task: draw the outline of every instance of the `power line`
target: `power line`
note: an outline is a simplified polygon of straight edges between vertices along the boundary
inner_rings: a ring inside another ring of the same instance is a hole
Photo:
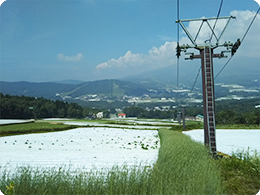
[[[177,89],[179,86],[179,55],[177,50]],[[177,24],[177,49],[179,46],[179,24]],[[177,20],[179,20],[179,0],[177,0]]]
[[[201,70],[201,65],[196,76],[194,83],[192,87],[191,92],[191,94],[195,86],[199,75]]]
[[[241,40],[241,44],[242,43],[247,34],[253,23],[256,17],[260,10],[260,7],[259,7],[256,13],[249,26],[246,32]]]
[[[247,34],[253,23],[256,17],[260,10],[260,6],[257,11],[250,24],[241,40],[241,45],[243,41],[247,35]],[[215,77],[214,79],[216,79],[219,75],[224,69],[226,67],[233,57],[233,55],[232,55],[221,69]]]
[[[214,30],[216,26],[216,24],[220,14],[222,8],[223,0],[221,0],[220,6],[219,9],[216,20],[215,21],[212,32],[210,39],[211,42],[212,39]]]

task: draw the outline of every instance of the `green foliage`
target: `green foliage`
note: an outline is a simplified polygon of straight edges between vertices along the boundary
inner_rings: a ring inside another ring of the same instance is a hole
[[[58,124],[53,124],[45,122],[39,122],[35,123],[32,123],[16,124],[0,126],[0,136],[12,135],[17,134],[35,133],[46,132],[50,132],[57,131],[66,130],[79,127],[79,126],[70,125]]]
[[[259,191],[260,181],[260,158],[259,153],[258,155],[256,151],[254,155],[249,155],[249,149],[246,151],[238,151],[232,154],[233,155],[229,158],[224,158],[219,160],[219,164],[222,170],[223,171],[221,171],[224,182],[224,187],[225,187],[228,194],[242,194],[240,195],[247,194],[255,194]]]
[[[251,125],[260,126],[260,109],[254,107],[259,104],[260,98],[254,98],[256,99],[244,100],[234,100],[222,101],[216,102],[216,125],[231,125],[238,124]],[[124,107],[124,112],[130,117],[146,118],[163,119],[176,118],[177,114],[178,108],[173,110],[166,111],[152,110],[148,111],[143,107],[134,106]],[[203,107],[198,105],[190,105],[185,107],[185,112],[186,116],[192,116],[194,117],[199,114],[203,114]],[[139,104],[143,106],[145,105],[148,106],[148,104]],[[192,127],[186,129],[192,129]],[[176,128],[178,127],[173,127]]]
[[[173,110],[166,111],[154,110],[149,110],[151,111],[146,110],[143,108],[135,106],[130,106],[132,107],[125,107],[123,110],[124,113],[126,113],[127,117],[136,117],[140,118],[157,119],[168,119],[173,118],[176,112]]]
[[[143,108],[135,106],[130,106],[132,107],[127,107],[123,109],[123,112],[126,113],[127,117],[136,117],[140,115],[141,113],[145,111]]]
[[[88,108],[84,108],[80,106],[76,103],[69,103],[57,100],[55,101],[49,100],[42,98],[38,98],[22,96],[16,96],[4,95],[0,93],[0,118],[9,119],[7,118],[18,119],[41,118],[49,118],[56,117],[61,118],[65,117],[76,118],[82,118],[87,116],[93,112],[98,112]]]
[[[7,184],[5,194],[10,195],[15,195],[15,192],[14,183],[12,180],[9,185],[9,187]]]
[[[203,123],[197,122],[195,123],[189,123],[185,124],[185,130],[189,130],[198,129],[204,128]],[[173,125],[171,128],[171,130],[178,130],[182,131],[183,129],[183,125]]]
[[[217,102],[216,105],[216,123],[219,124],[238,124],[255,125],[259,125],[260,123],[260,110],[259,108],[255,108],[255,106],[259,104],[260,98],[255,98],[257,99],[243,100],[233,100]]]

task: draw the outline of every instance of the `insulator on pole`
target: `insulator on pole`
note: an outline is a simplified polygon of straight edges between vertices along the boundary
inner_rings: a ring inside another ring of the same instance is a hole
[[[237,39],[236,43],[234,44],[231,51],[231,55],[233,56],[239,47],[241,43],[240,39]]]
[[[176,55],[178,59],[181,54],[181,49],[179,45],[179,41],[177,44],[176,51]]]

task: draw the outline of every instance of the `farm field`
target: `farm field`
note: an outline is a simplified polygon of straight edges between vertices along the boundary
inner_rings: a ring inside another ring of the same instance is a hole
[[[169,121],[157,120],[141,119],[118,119],[98,120],[65,120],[59,119],[52,118],[48,119],[44,119],[43,121],[52,121],[61,122],[67,125],[77,125],[84,126],[103,127],[115,127],[120,128],[139,129],[154,129],[156,130],[162,127],[169,128],[173,125],[176,125],[176,123],[170,123],[170,119]]]
[[[93,165],[97,168],[101,168],[105,166],[111,167],[116,164],[120,165],[127,164],[132,165],[141,163],[144,165],[150,166],[156,162],[160,145],[160,141],[158,135],[158,131],[152,130],[135,130],[111,128],[97,128],[80,128],[64,131],[48,133],[43,133],[19,135],[3,137],[0,137],[0,157],[1,155],[0,166],[6,166],[4,165],[12,166],[21,165],[25,166],[29,165],[32,166],[51,167],[64,166],[83,167],[89,171]]]
[[[217,141],[222,140],[221,146],[233,146],[232,151],[237,152],[231,158],[215,160],[211,159],[204,145],[198,142],[203,141],[203,133],[200,129],[196,142],[183,133],[197,132],[196,130],[181,132],[161,128],[169,121],[151,120],[143,120],[131,119],[128,124],[126,120],[115,121],[97,121],[58,119],[50,119],[34,123],[2,126],[1,129],[33,128],[39,128],[41,132],[21,135],[16,135],[0,137],[0,152],[1,158],[0,163],[0,189],[7,194],[7,186],[11,190],[14,185],[17,194],[62,194],[69,192],[73,194],[170,194],[215,194],[256,194],[259,189],[259,172],[260,160],[259,156],[249,155],[246,150],[249,146],[252,153],[254,149],[247,144],[255,138],[246,139],[246,135],[259,132],[259,130],[244,130],[245,134],[237,133],[242,130],[223,130],[225,137],[221,137],[217,129]],[[70,122],[74,123],[73,129],[55,132],[50,129],[63,125],[62,122]],[[233,148],[240,149],[243,142],[245,143],[245,152],[238,152]],[[236,144],[232,143],[232,140],[241,140]],[[106,126],[105,122],[110,122],[111,127]],[[50,128],[46,132],[42,131],[45,127]],[[146,126],[152,127],[156,130],[146,128]],[[134,124],[134,128],[127,128]],[[222,148],[217,146],[218,152]],[[258,138],[258,133],[253,136]],[[90,122],[93,125],[85,125]],[[200,175],[198,178],[193,175]],[[104,126],[94,126],[99,124]]]
[[[225,129],[216,129],[216,134],[217,150],[223,153],[231,155],[233,152],[240,151],[246,151],[249,149],[250,154],[254,154],[256,152],[254,151],[260,152],[260,141],[259,143],[260,135],[260,130],[258,129],[231,129],[233,130]],[[195,141],[199,142],[204,143],[204,130],[202,129],[197,129],[199,130],[183,131],[184,134],[189,136]]]
[[[165,129],[159,129],[160,143],[160,151],[156,156],[156,164],[153,166],[143,166],[143,164],[135,166],[117,165],[107,170],[94,168],[89,171],[85,169],[73,169],[65,170],[64,167],[54,167],[50,169],[19,166],[15,168],[15,172],[11,173],[4,167],[0,167],[1,172],[0,177],[0,189],[7,194],[15,189],[15,194],[107,194],[164,194],[223,194],[224,188],[221,181],[220,170],[215,161],[209,157],[206,148],[202,145],[192,141],[189,137],[177,132],[172,131]],[[150,151],[150,149],[141,149],[144,151]]]
[[[32,122],[35,121],[31,119],[27,120],[23,120],[11,119],[0,119],[0,125],[16,124],[25,123]]]

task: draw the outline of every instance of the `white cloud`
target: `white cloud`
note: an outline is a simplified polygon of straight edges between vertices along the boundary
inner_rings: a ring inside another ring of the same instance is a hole
[[[259,5],[260,7],[260,0],[255,0]]]
[[[96,69],[112,68],[113,67],[117,68],[130,66],[134,66],[142,64],[143,55],[141,54],[132,54],[131,50],[127,51],[125,55],[120,57],[117,59],[115,59],[113,58],[106,62],[100,64],[96,66]]]
[[[124,69],[131,68],[137,68],[141,71],[158,68],[171,65],[171,64],[175,63],[175,51],[176,43],[174,42],[166,42],[166,43],[158,48],[156,47],[152,47],[148,52],[148,54],[144,54],[136,53],[138,54],[133,54],[130,50],[126,52],[124,56],[122,56],[117,59],[111,59],[106,62],[100,64],[96,66],[96,69],[99,70],[110,68],[117,68],[115,69],[124,68]]]
[[[0,5],[1,7],[2,3],[6,0],[0,0]]]
[[[78,53],[76,56],[66,56],[62,53],[61,53],[57,55],[58,60],[63,61],[72,62],[76,62],[82,60],[84,57],[82,53]]]

